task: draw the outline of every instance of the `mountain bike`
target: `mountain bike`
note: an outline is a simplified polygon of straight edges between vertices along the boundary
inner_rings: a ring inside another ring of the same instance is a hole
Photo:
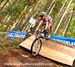
[[[49,32],[46,31],[44,32],[45,25],[42,32],[42,30],[40,30],[39,26],[40,28],[40,25],[44,22],[42,21],[41,21],[35,31],[36,34],[35,35],[36,37],[32,44],[31,49],[31,53],[33,56],[37,56],[39,53],[41,49],[42,45],[42,39],[50,39],[46,37],[47,35],[44,34]],[[45,37],[43,36],[45,35]]]

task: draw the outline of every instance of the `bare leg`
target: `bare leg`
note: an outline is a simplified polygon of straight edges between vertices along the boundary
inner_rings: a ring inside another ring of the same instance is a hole
[[[51,32],[51,27],[52,27],[51,23],[49,23],[48,28],[48,34],[52,33]]]
[[[49,22],[48,29],[48,38],[50,38],[51,34],[51,24]]]

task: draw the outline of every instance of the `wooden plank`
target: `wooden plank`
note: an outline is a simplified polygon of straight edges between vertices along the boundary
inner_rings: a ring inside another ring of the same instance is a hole
[[[27,39],[20,44],[19,45],[30,50],[31,48],[31,46],[34,40],[35,40],[35,36],[33,35]]]
[[[74,48],[67,46],[65,45],[67,44],[60,43],[56,41],[51,40],[47,40],[46,42],[46,40],[42,40],[44,45],[45,46],[49,48],[51,48],[57,51],[59,51],[72,56],[75,57],[75,48]],[[46,46],[46,44],[47,44],[47,45]]]
[[[47,40],[43,39],[42,41],[43,45],[41,50],[39,54],[45,57],[59,62],[72,66],[73,62],[75,58],[75,52],[74,54],[75,50],[75,49],[67,46],[62,43],[60,43],[56,41],[51,40]],[[20,46],[21,46],[25,48],[30,50],[31,48],[31,44],[32,46],[33,41],[35,38],[35,36],[33,35],[20,44]]]

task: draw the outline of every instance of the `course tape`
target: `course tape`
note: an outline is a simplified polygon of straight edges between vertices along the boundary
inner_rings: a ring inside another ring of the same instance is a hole
[[[15,38],[19,38],[24,39],[26,37],[27,33],[28,32],[24,32],[16,31],[8,31],[7,36],[7,38],[13,38],[11,39]]]
[[[50,39],[55,40],[61,42],[62,42],[71,46],[75,46],[75,38],[62,37],[60,36],[51,35]],[[15,38],[19,38],[24,39],[26,38],[27,32],[14,31],[8,31],[7,34],[7,38],[11,38],[11,39]]]
[[[62,42],[71,46],[75,46],[75,38],[70,38],[66,37],[56,36],[52,35],[50,38],[50,39],[60,41],[58,42]]]

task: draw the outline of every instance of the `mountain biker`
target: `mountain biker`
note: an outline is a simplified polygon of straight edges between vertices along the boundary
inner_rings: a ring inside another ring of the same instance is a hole
[[[45,29],[44,32],[48,31],[46,32],[48,32],[48,38],[50,38],[50,35],[51,31],[50,33],[52,25],[52,20],[51,16],[48,16],[46,12],[41,12],[38,18],[38,21],[41,21],[42,19],[43,23],[42,25],[45,25]]]

